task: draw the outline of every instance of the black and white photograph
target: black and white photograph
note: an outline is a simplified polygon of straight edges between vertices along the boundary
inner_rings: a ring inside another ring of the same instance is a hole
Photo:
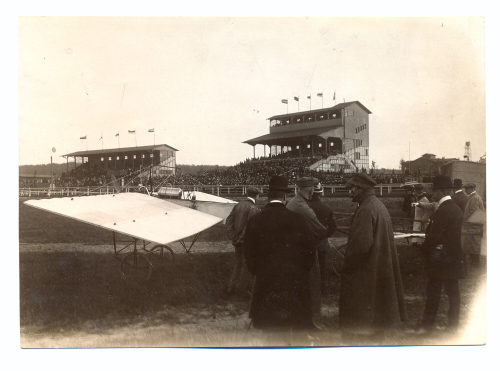
[[[24,349],[153,348],[289,348],[487,345],[487,247],[486,118],[485,16],[333,17],[329,16],[27,16],[18,17],[18,160],[19,346]]]

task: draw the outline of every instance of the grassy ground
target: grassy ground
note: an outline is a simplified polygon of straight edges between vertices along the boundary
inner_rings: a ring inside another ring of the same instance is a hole
[[[176,252],[175,260],[151,257],[154,267],[151,279],[145,285],[121,278],[120,265],[112,253],[111,233],[65,218],[43,212],[20,204],[20,300],[21,339],[23,347],[196,346],[315,346],[350,345],[341,340],[338,330],[338,295],[339,281],[332,269],[329,273],[327,294],[323,298],[321,323],[326,328],[320,333],[266,333],[248,328],[247,314],[249,298],[244,292],[232,297],[223,292],[232,267],[232,248],[219,225],[204,233],[191,254],[185,254],[179,243],[172,246]],[[407,331],[420,317],[422,311],[425,279],[421,258],[416,248],[403,244],[399,248],[406,299],[410,321],[391,333],[386,340],[379,340],[376,344],[421,344],[484,343],[484,326],[478,326],[470,314],[475,312],[474,305],[478,300],[481,285],[485,282],[485,270],[472,271],[468,278],[461,281],[463,324],[461,334],[450,335],[444,332],[428,337],[417,337]],[[446,301],[443,297],[438,318],[438,326],[446,323]],[[335,209],[345,212],[352,206],[347,199],[341,202],[333,200]],[[338,246],[346,241],[340,234],[331,240],[331,246]],[[330,253],[330,268],[338,263],[333,248]],[[398,202],[385,199],[389,204]]]

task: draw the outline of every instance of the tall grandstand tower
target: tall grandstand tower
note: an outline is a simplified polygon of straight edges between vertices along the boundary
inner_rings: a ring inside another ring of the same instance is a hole
[[[264,152],[269,147],[269,156],[313,157],[318,159],[310,166],[310,170],[351,173],[363,170],[369,171],[369,117],[370,111],[358,101],[351,101],[320,109],[277,115],[269,118],[270,124],[269,133],[243,142],[253,146],[264,145]]]
[[[117,148],[74,152],[61,156],[66,158],[68,168],[69,166],[69,158],[74,158],[74,169],[81,168],[82,171],[102,174],[120,176],[132,171],[144,169],[148,169],[152,166],[151,174],[154,176],[175,175],[176,167],[176,149],[165,144],[144,146]],[[80,161],[77,166],[77,159]]]

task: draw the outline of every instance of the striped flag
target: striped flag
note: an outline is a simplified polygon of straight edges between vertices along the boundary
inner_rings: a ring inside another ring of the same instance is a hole
[[[86,139],[88,137],[84,136],[82,137],[79,138],[81,139]]]
[[[101,138],[100,136],[99,140],[103,140],[103,136],[101,134]]]
[[[311,95],[309,95],[308,94],[307,99],[311,99]]]
[[[155,129],[153,128],[151,129],[149,129],[148,132],[155,132]]]
[[[299,101],[299,97],[295,97],[294,95],[294,100],[297,101]]]
[[[135,130],[128,130],[128,133],[135,133]]]
[[[285,104],[288,104],[288,99],[282,99],[281,102]]]
[[[318,98],[319,97],[323,97],[323,93],[317,93]]]
[[[115,134],[115,137],[118,137],[119,136],[119,132]]]

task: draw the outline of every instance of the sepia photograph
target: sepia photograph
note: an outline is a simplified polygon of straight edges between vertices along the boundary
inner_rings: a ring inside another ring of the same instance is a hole
[[[19,16],[18,21],[18,152],[19,346],[24,349],[137,348],[285,348],[487,345],[487,260],[486,117],[485,16],[360,17],[306,16]]]

